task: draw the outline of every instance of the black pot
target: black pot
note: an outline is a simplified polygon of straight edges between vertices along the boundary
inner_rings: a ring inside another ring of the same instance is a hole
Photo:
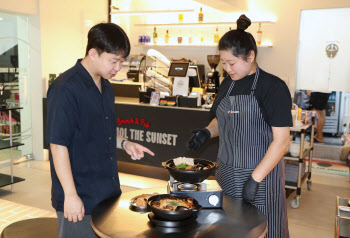
[[[166,220],[171,221],[177,221],[186,219],[197,214],[200,209],[201,211],[202,207],[201,204],[200,206],[197,200],[193,199],[193,203],[195,207],[195,209],[182,211],[172,211],[155,208],[156,207],[151,206],[152,202],[162,200],[160,199],[165,198],[174,197],[184,199],[191,198],[187,196],[186,196],[171,194],[162,194],[160,195],[156,195],[149,198],[147,203],[149,208],[153,212],[156,217]]]
[[[176,180],[180,182],[187,183],[199,183],[203,181],[211,175],[213,171],[217,169],[218,166],[217,163],[208,160],[200,159],[194,159],[195,164],[196,163],[200,163],[204,165],[208,165],[212,168],[205,170],[193,171],[189,170],[177,169],[172,167],[174,164],[173,159],[171,159],[167,161],[162,163],[163,167],[167,169],[172,177]]]

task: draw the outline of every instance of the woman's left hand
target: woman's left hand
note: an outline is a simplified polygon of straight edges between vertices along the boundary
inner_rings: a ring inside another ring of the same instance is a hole
[[[250,203],[254,202],[259,186],[259,182],[255,181],[251,175],[245,183],[243,187],[242,195],[245,201],[250,202]]]
[[[130,141],[126,141],[124,145],[124,149],[131,157],[131,159],[135,160],[139,160],[144,157],[144,152],[145,152],[153,156],[154,156],[154,153],[147,148],[141,145]]]

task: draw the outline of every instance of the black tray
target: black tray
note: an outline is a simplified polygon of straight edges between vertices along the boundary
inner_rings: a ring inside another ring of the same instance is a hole
[[[146,213],[150,212],[150,209],[146,206],[140,206],[130,205],[129,208],[131,211],[142,213]]]
[[[157,226],[166,227],[171,227],[169,228],[175,227],[179,227],[191,225],[196,224],[197,215],[192,216],[186,219],[177,221],[172,221],[164,220],[155,216],[153,212],[148,213],[148,217],[151,222],[152,223]]]

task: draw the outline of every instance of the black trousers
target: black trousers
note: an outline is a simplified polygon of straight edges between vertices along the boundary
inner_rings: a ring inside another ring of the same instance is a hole
[[[58,233],[58,238],[96,238],[98,237],[94,232],[92,228],[90,223],[91,219],[91,215],[85,215],[82,221],[78,221],[77,223],[67,221],[69,220],[65,218],[64,217],[64,213],[62,212],[57,212],[58,224],[57,223]]]

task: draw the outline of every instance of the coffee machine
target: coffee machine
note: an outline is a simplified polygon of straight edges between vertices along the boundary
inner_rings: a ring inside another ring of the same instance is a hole
[[[218,92],[219,85],[219,81],[220,75],[218,71],[216,71],[216,68],[220,61],[220,55],[207,55],[207,60],[211,68],[211,69],[207,74],[207,92],[216,93]]]
[[[145,69],[146,60],[146,56],[142,54],[138,55],[132,55],[130,56],[129,67],[129,71],[127,72],[127,76],[128,80],[130,80],[134,82],[143,82],[144,80],[144,76],[143,72]]]

